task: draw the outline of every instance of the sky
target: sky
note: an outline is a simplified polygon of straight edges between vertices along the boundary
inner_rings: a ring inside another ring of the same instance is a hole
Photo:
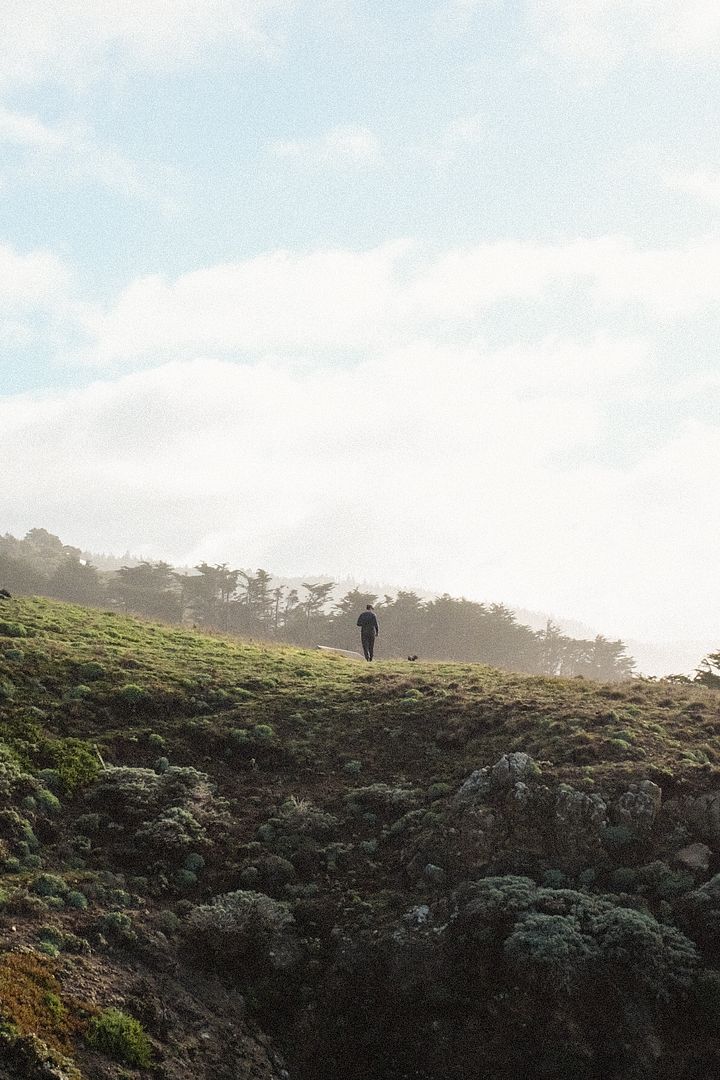
[[[712,0],[143,0],[0,0],[0,533],[44,527],[86,550],[144,555],[190,566],[200,560],[417,587],[564,615],[626,640],[706,639],[720,647],[718,544],[720,501],[713,495],[720,462],[720,139],[720,7]]]

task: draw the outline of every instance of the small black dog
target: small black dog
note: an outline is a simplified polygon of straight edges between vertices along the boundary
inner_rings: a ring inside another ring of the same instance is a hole
[[[413,662],[418,660],[418,656],[416,655],[410,655],[412,656],[408,656],[408,661],[409,661]]]

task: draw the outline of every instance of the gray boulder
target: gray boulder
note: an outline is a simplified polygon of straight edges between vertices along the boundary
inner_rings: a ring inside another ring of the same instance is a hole
[[[496,796],[504,793],[516,795],[520,802],[527,798],[527,788],[528,782],[535,780],[541,776],[540,768],[531,756],[523,752],[513,752],[504,755],[492,766],[476,770],[466,779],[455,796],[455,802],[469,802],[480,801],[489,796]]]
[[[661,808],[662,796],[662,790],[658,785],[647,779],[636,783],[631,784],[629,789],[617,800],[612,809],[614,823],[626,825],[636,832],[646,832],[650,830]]]

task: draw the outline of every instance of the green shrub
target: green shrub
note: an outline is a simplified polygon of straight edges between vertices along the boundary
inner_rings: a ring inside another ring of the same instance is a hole
[[[203,828],[190,811],[178,806],[169,808],[153,820],[142,825],[135,834],[137,840],[151,850],[165,859],[204,840],[205,836]]]
[[[38,876],[32,881],[31,886],[32,891],[39,896],[48,897],[64,897],[69,890],[65,881],[57,875],[50,873],[45,873]]]
[[[100,764],[92,748],[84,741],[74,738],[66,738],[50,742],[48,749],[58,776],[60,788],[71,796],[91,785],[100,771]]]
[[[1,620],[0,623],[0,636],[3,636],[19,638],[24,638],[28,637],[28,630],[22,623]]]
[[[86,896],[80,890],[70,890],[65,898],[67,906],[79,910],[85,910],[88,906],[88,901]]]
[[[78,684],[67,691],[63,696],[63,700],[66,701],[82,700],[92,695],[92,691],[90,687],[85,684]]]
[[[46,789],[41,789],[36,793],[35,798],[39,811],[49,816],[53,816],[59,813],[62,807],[59,799],[50,791]]]
[[[275,965],[283,956],[288,933],[294,921],[287,903],[275,900],[262,893],[242,890],[218,896],[211,903],[194,907],[188,915],[185,928],[189,945],[222,963],[239,959],[255,958]]]
[[[269,742],[275,738],[275,732],[271,725],[267,724],[260,724],[255,726],[252,732],[255,739],[260,742]]]
[[[119,688],[116,692],[116,699],[123,704],[134,708],[148,700],[150,695],[147,690],[136,684],[128,683]]]
[[[96,661],[91,661],[80,664],[77,670],[80,679],[89,682],[96,681],[105,677],[107,673],[106,669],[102,664]]]
[[[15,810],[7,809],[0,811],[0,838],[8,841],[13,847],[15,853],[21,858],[38,849],[39,843],[29,822]]]
[[[186,856],[183,862],[183,869],[189,870],[195,874],[199,874],[205,866],[205,859],[199,853],[193,852]]]
[[[186,868],[182,868],[175,872],[174,882],[177,888],[184,891],[192,888],[197,885],[198,879],[197,874]]]
[[[54,925],[46,925],[39,928],[38,935],[41,941],[49,942],[61,949],[64,941],[64,934],[61,928]]]
[[[158,913],[156,920],[156,924],[161,931],[166,934],[173,934],[177,933],[180,927],[180,920],[177,914],[171,910],[163,910]]]
[[[151,1064],[152,1056],[151,1044],[141,1024],[135,1019],[115,1008],[108,1008],[92,1019],[85,1039],[90,1047],[117,1061],[131,1066],[146,1067]]]
[[[540,984],[567,990],[583,975],[587,967],[597,956],[599,950],[593,940],[582,933],[575,918],[566,916],[535,913],[523,917],[504,944],[505,957],[518,974],[530,983],[536,981]]]
[[[137,935],[134,930],[133,925],[132,918],[124,912],[116,911],[109,912],[100,918],[98,922],[98,926],[101,932],[118,941],[128,943],[136,940]]]

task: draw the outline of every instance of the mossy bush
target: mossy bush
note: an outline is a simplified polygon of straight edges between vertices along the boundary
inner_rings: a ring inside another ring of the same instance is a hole
[[[448,935],[457,949],[456,956],[461,969],[471,963],[497,962],[500,951],[516,977],[523,977],[529,986],[535,981],[559,990],[574,987],[576,993],[600,996],[615,981],[634,991],[638,998],[666,1000],[691,985],[699,960],[696,946],[676,928],[659,922],[648,913],[615,904],[605,899],[567,889],[543,888],[527,877],[489,877],[462,888],[458,894],[458,907]]]
[[[90,786],[100,771],[100,763],[92,747],[81,739],[73,738],[65,738],[48,742],[47,753],[58,776],[60,789],[70,796],[74,795]]]
[[[50,873],[43,873],[34,878],[31,884],[32,891],[37,895],[44,897],[65,897],[69,890],[66,881],[58,875]]]
[[[206,839],[204,829],[191,812],[183,807],[175,806],[165,810],[158,816],[143,824],[135,833],[136,840],[152,853],[166,861],[171,860],[179,853],[192,847]]]
[[[92,1019],[85,1036],[87,1044],[93,1049],[106,1055],[114,1060],[130,1066],[145,1068],[152,1064],[152,1045],[140,1022],[134,1018],[115,1008],[108,1008]]]
[[[274,966],[281,964],[288,955],[294,921],[288,903],[273,899],[265,894],[248,890],[240,890],[215,897],[211,903],[197,906],[190,911],[185,921],[184,931],[188,945],[202,955],[222,964],[243,961],[251,966]]]
[[[21,623],[13,621],[0,620],[0,636],[19,638],[25,638],[29,636],[27,627]]]
[[[103,679],[107,676],[107,669],[103,664],[97,661],[89,661],[79,664],[77,670],[77,674],[81,681],[86,683],[93,682]]]

